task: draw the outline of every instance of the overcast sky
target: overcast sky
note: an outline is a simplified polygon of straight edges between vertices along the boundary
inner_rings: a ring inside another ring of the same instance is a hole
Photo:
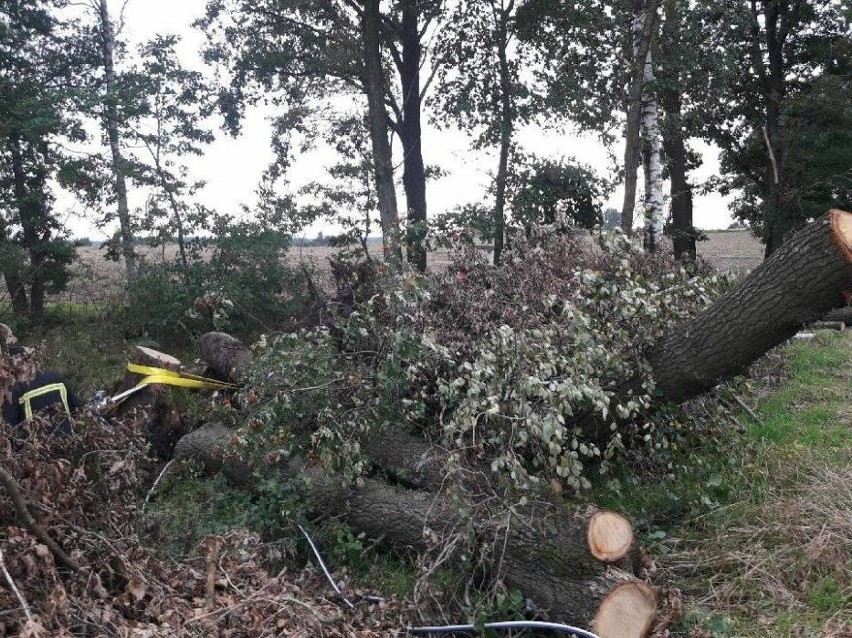
[[[262,172],[272,158],[269,142],[270,128],[265,115],[259,108],[249,111],[239,138],[234,139],[217,129],[217,140],[207,148],[203,158],[193,159],[190,165],[194,178],[205,180],[208,185],[198,196],[202,203],[221,212],[236,212],[241,204],[253,204],[255,190]],[[482,199],[491,175],[496,169],[496,154],[483,151],[471,151],[469,137],[456,131],[438,131],[426,125],[423,132],[423,153],[427,165],[438,165],[447,173],[446,177],[430,182],[427,194],[430,216],[437,215],[457,205]],[[199,52],[204,40],[203,35],[189,25],[204,12],[205,0],[129,0],[125,10],[125,26],[122,34],[133,48],[157,34],[178,34],[182,39],[179,52],[186,67],[202,69]],[[590,165],[604,176],[611,167],[607,150],[593,136],[557,135],[531,127],[519,133],[518,140],[526,151],[541,155],[564,156]],[[717,195],[703,196],[695,195],[695,226],[707,229],[727,227],[731,220],[726,200]],[[295,187],[323,177],[324,168],[317,160],[327,154],[314,155],[299,159],[289,175]],[[69,204],[68,224],[75,236],[104,237],[86,219],[80,206]],[[711,175],[718,169],[717,152],[705,144],[695,143],[705,158],[704,166],[691,176],[693,184]],[[614,191],[605,205],[620,209],[623,190],[619,188]],[[124,0],[110,0],[110,7],[115,19]],[[320,224],[309,229],[306,234],[311,236],[320,230],[333,230]],[[614,150],[618,158],[623,157],[623,145]],[[404,195],[398,186],[400,202],[404,204]],[[139,194],[131,204],[141,205]]]

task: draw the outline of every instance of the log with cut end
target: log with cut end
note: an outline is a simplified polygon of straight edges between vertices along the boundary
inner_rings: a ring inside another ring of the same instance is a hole
[[[374,478],[367,478],[357,487],[343,484],[340,478],[292,462],[285,467],[276,469],[286,481],[302,472],[308,480],[294,481],[311,519],[341,518],[357,531],[399,553],[413,552],[422,555],[434,549],[436,544],[456,533],[466,534],[480,548],[472,554],[486,557],[484,568],[491,583],[499,579],[510,588],[519,590],[553,619],[589,626],[609,594],[622,584],[638,582],[631,572],[611,563],[625,557],[633,545],[633,533],[629,521],[612,512],[576,512],[550,501],[538,501],[509,508],[499,499],[470,500],[463,497],[396,487]],[[252,475],[252,468],[243,465],[227,452],[235,431],[214,425],[188,434],[176,447],[175,458],[196,458],[211,470],[244,477]]]
[[[180,438],[187,434],[189,430],[173,400],[168,387],[160,384],[152,384],[142,388],[124,400],[116,407],[115,415],[121,417],[131,417],[136,421],[149,444],[153,455],[161,459],[169,459],[174,446]],[[181,362],[172,356],[144,346],[135,346],[129,356],[130,362],[139,365],[170,370],[176,372],[181,370]],[[133,388],[146,376],[127,371],[119,388],[120,392]]]
[[[852,327],[852,305],[833,309],[830,311],[823,317],[823,321],[828,322],[842,322],[848,327]]]
[[[822,318],[840,303],[844,291],[852,289],[852,213],[834,210],[807,226],[777,250],[733,289],[707,309],[682,325],[654,346],[649,354],[659,394],[667,401],[681,402],[707,391],[716,385],[745,371],[750,364],[773,347],[789,339],[803,326]]]
[[[241,384],[247,381],[252,361],[251,353],[240,340],[221,332],[210,332],[200,336],[199,345],[201,359],[222,379],[234,383]]]
[[[608,563],[614,563],[620,561],[629,555],[634,543],[634,537],[631,524],[622,516],[612,511],[602,510],[593,514],[589,521],[588,530],[588,545],[592,554],[597,560]]]
[[[634,581],[617,585],[602,600],[596,612],[591,626],[593,631],[601,638],[644,638],[650,629],[655,618],[657,609],[657,597],[654,589],[645,583],[638,581]]]

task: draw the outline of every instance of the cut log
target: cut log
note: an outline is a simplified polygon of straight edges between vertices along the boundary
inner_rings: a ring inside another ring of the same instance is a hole
[[[601,638],[644,638],[650,629],[656,615],[657,607],[657,597],[652,587],[642,582],[635,581],[618,585],[607,594],[600,604],[592,623],[592,630]]]
[[[852,289],[852,213],[834,210],[810,224],[777,250],[733,289],[703,312],[660,341],[648,354],[659,394],[667,401],[681,402],[707,391],[716,385],[745,371],[750,364],[773,347],[792,337],[802,326],[822,318],[840,303],[843,291]]]
[[[177,443],[174,448],[173,458],[177,461],[185,461],[194,460],[200,463],[204,471],[209,474],[215,474],[220,472],[234,485],[241,488],[250,487],[254,482],[253,468],[231,450],[231,444],[236,434],[234,430],[219,424],[210,424],[186,434]]]
[[[622,560],[628,555],[634,543],[634,537],[631,524],[623,516],[611,511],[602,510],[595,513],[590,519],[588,527],[588,543],[591,553],[597,560],[608,563],[614,563]]]
[[[823,318],[823,321],[828,322],[843,322],[848,327],[852,326],[852,306],[846,306],[844,307],[836,308],[827,313]]]
[[[471,536],[482,550],[476,554],[489,557],[485,566],[491,582],[500,578],[509,588],[518,589],[553,619],[589,626],[608,594],[621,584],[638,582],[630,572],[601,561],[597,553],[611,561],[625,556],[632,545],[633,534],[628,521],[613,513],[578,513],[551,502],[538,502],[509,509],[489,499],[479,503],[459,503],[459,497],[391,486],[373,478],[365,478],[358,487],[349,486],[317,469],[293,463],[277,470],[285,481],[302,472],[309,480],[294,482],[312,520],[333,518],[342,519],[356,530],[395,552],[424,554],[435,548],[437,540],[458,532]],[[210,471],[223,471],[241,482],[252,470],[229,453],[229,445],[235,431],[219,426],[209,426],[188,434],[176,445],[175,458],[184,459],[196,458]]]
[[[210,332],[200,336],[199,345],[201,359],[215,372],[219,379],[234,383],[242,384],[247,381],[250,370],[252,359],[251,353],[240,340],[221,332]]]
[[[170,458],[174,446],[189,430],[173,401],[170,390],[166,385],[153,384],[144,387],[127,398],[116,407],[116,416],[131,418],[136,421],[149,444],[153,456],[163,460]],[[136,346],[129,355],[129,362],[145,366],[162,368],[173,371],[180,371],[182,363],[173,356],[142,346]],[[145,377],[141,375],[127,371],[118,391],[121,392],[133,388]]]

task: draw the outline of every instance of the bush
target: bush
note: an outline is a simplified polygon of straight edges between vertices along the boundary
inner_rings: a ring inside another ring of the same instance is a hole
[[[415,429],[463,455],[490,460],[492,468],[521,486],[548,479],[579,490],[589,485],[591,467],[603,471],[625,443],[616,435],[603,450],[576,426],[579,418],[591,412],[614,428],[615,420],[636,422],[638,439],[651,450],[665,447],[666,430],[650,426],[647,412],[653,400],[654,383],[642,353],[675,323],[708,305],[725,283],[705,272],[690,274],[669,257],[649,255],[617,234],[602,237],[599,243],[546,232],[518,241],[499,269],[465,260],[456,263],[448,273],[428,281],[420,277],[400,277],[335,321],[333,327],[280,337],[265,345],[244,399],[251,407],[244,443],[253,451],[305,455],[355,478],[366,467],[360,456],[360,441],[389,427]],[[632,395],[617,391],[622,384],[637,379]]]
[[[312,298],[309,286],[310,272],[304,269],[296,270],[284,264],[283,259],[288,245],[288,238],[254,224],[221,224],[215,238],[208,241],[208,253],[196,250],[186,265],[178,261],[141,265],[136,285],[130,291],[128,325],[137,333],[146,335],[162,344],[181,345],[191,343],[202,333],[211,330],[222,330],[250,338],[260,333],[311,323]]]

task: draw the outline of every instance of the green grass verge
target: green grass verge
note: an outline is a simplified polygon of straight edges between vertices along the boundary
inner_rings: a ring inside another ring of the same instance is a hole
[[[660,568],[657,580],[682,592],[685,612],[672,631],[672,637],[709,638],[728,636],[755,638],[852,636],[852,335],[821,331],[813,342],[790,342],[777,353],[789,361],[787,376],[756,408],[757,421],[745,412],[734,415],[745,428],[743,434],[734,431],[680,456],[670,477],[650,479],[635,474],[622,476],[620,488],[596,493],[591,499],[631,515],[644,544],[650,547]]]

